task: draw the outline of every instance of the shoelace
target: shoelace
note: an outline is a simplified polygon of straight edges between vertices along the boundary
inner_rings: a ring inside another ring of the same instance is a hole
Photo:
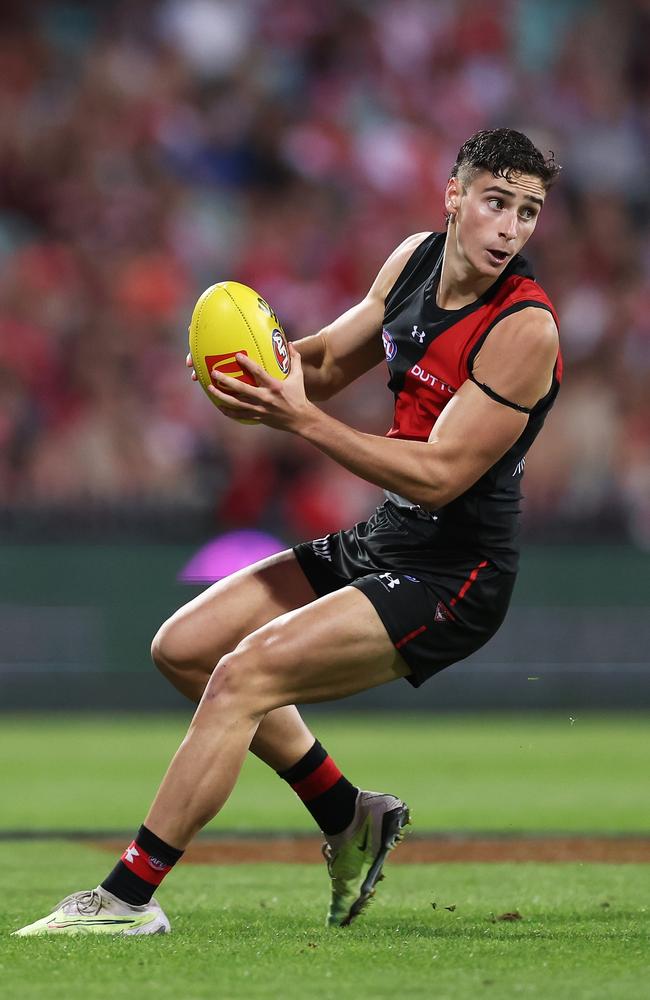
[[[97,890],[89,890],[72,894],[64,898],[58,905],[57,909],[73,904],[77,912],[81,915],[93,915],[98,913],[102,905],[102,898],[100,894]]]

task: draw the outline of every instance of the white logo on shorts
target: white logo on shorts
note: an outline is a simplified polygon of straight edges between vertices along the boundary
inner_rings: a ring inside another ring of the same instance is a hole
[[[386,572],[379,575],[378,579],[390,590],[394,589],[394,588],[400,584],[400,579],[392,576],[390,572]]]
[[[332,561],[332,556],[330,548],[330,540],[328,535],[322,538],[314,540],[311,544],[316,555],[328,561]]]

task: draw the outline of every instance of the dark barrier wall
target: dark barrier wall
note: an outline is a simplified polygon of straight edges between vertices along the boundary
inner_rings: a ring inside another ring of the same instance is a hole
[[[200,591],[176,579],[193,551],[184,546],[128,545],[20,545],[4,547],[0,594],[0,703],[3,709],[125,709],[143,711],[189,706],[152,668],[148,649],[157,627],[173,610]],[[566,708],[569,712],[585,708],[650,708],[650,558],[633,548],[612,546],[595,548],[527,548],[511,611],[499,634],[480,653],[440,674],[417,692],[403,682],[336,704],[341,706],[449,709],[478,708]]]

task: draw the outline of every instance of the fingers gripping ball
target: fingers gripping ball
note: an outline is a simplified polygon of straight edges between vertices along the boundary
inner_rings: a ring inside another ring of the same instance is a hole
[[[189,329],[189,345],[193,363],[200,384],[213,403],[220,407],[224,406],[208,392],[213,372],[220,372],[250,384],[255,384],[251,375],[242,369],[234,356],[238,353],[245,354],[266,370],[268,374],[280,380],[286,379],[290,369],[290,358],[286,337],[276,313],[258,293],[246,285],[233,281],[224,281],[211,286],[201,295],[194,308]],[[254,423],[243,419],[241,423]]]

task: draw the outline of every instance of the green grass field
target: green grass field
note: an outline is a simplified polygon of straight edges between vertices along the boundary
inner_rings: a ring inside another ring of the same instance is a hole
[[[347,715],[307,715],[316,733],[349,778],[363,787],[392,791],[410,802],[419,832],[452,830],[637,832],[650,830],[650,796],[646,793],[650,761],[649,718],[644,715],[580,716],[572,722],[567,715],[522,716]],[[181,717],[57,717],[45,716],[4,717],[0,729],[0,773],[3,791],[0,830],[133,830],[146,810],[169,761],[184,734],[188,720]],[[213,829],[313,830],[311,819],[286,786],[261,763],[250,758],[239,785]]]
[[[603,1000],[648,996],[650,913],[650,878],[644,865],[536,864],[469,864],[393,866],[368,914],[349,929],[327,932],[323,926],[327,892],[325,873],[318,865],[181,866],[158,894],[174,925],[172,936],[139,940],[11,939],[10,930],[43,914],[68,891],[97,884],[112,864],[110,855],[74,841],[5,839],[2,904],[0,910],[0,993],[8,998],[156,998],[244,1000],[282,995],[293,1000],[408,996],[460,1000],[506,996]],[[647,716],[568,717],[340,716],[311,716],[318,735],[353,781],[398,792],[412,804],[416,831],[564,831],[650,833],[650,803],[647,791],[650,752]],[[135,830],[186,724],[182,718],[62,718],[26,716],[3,719],[0,741],[1,808],[0,832],[98,830]],[[215,829],[309,830],[311,822],[283,784],[254,760]],[[523,919],[508,923],[495,918],[507,911],[519,911]]]

